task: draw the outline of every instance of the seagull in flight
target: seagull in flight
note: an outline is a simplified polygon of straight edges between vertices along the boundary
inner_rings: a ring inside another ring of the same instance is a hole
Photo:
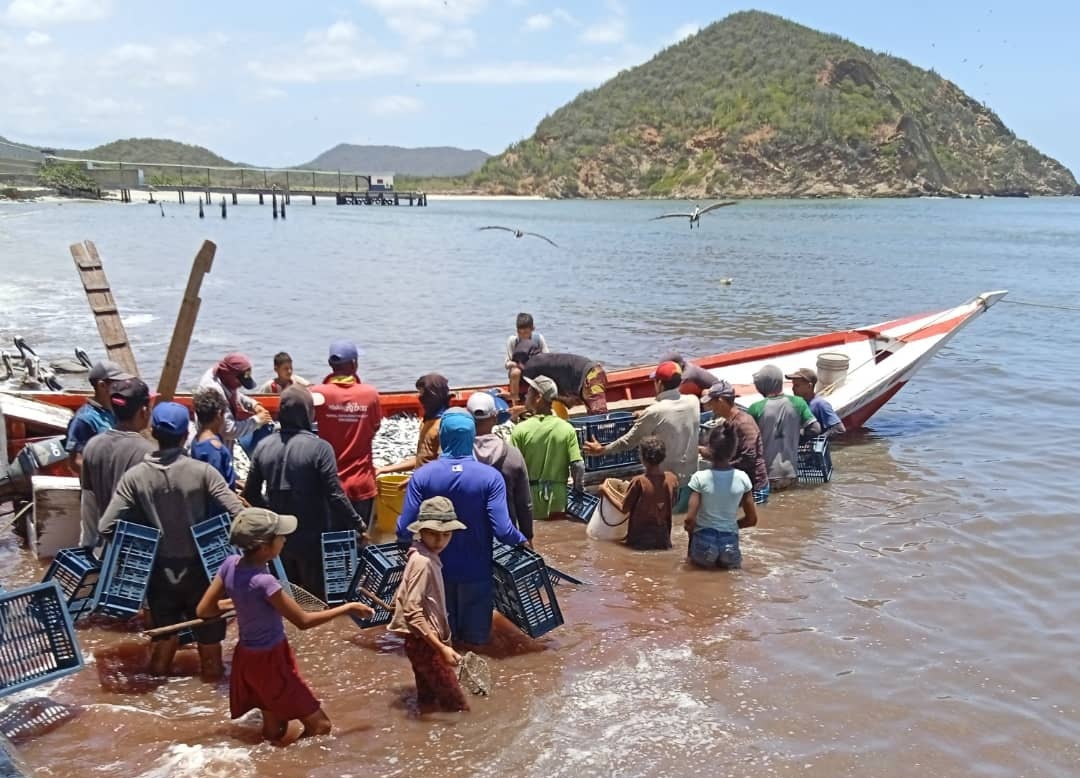
[[[705,207],[695,207],[693,211],[689,213],[671,213],[665,214],[655,217],[650,220],[657,220],[671,218],[688,218],[692,230],[696,222],[700,228],[700,217],[705,214],[716,209],[736,205],[736,201],[726,201],[711,204]]]
[[[501,230],[513,233],[515,238],[521,238],[525,236],[531,236],[539,238],[558,248],[557,244],[549,238],[543,235],[537,233],[524,231],[518,229],[501,226],[485,226],[477,229],[482,230]]]

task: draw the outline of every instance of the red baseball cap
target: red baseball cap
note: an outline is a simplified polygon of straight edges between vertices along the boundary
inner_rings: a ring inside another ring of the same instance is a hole
[[[682,370],[676,362],[672,361],[666,361],[660,363],[651,375],[651,378],[658,380],[665,383],[669,381],[673,378],[682,375]]]

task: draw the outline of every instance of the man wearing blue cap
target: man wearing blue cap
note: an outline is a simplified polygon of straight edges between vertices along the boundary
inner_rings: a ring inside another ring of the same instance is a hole
[[[400,543],[411,543],[412,537],[407,527],[418,519],[421,502],[434,497],[446,497],[453,503],[456,516],[468,527],[456,532],[452,541],[441,556],[450,630],[456,639],[468,644],[481,645],[489,642],[494,602],[492,571],[493,538],[512,546],[526,543],[526,537],[510,523],[504,483],[499,471],[474,459],[473,450],[476,428],[473,416],[467,410],[455,408],[443,414],[440,426],[441,457],[424,465],[415,471],[408,484],[404,506],[397,524],[397,533]]]
[[[381,411],[378,392],[372,385],[363,383],[357,373],[360,350],[354,342],[339,339],[330,345],[328,363],[332,371],[320,385],[309,387],[315,400],[318,436],[330,443],[336,457],[339,478],[349,500],[366,525],[370,522],[373,503],[377,490],[372,452],[372,442],[381,425]]]
[[[147,601],[153,626],[164,626],[196,618],[196,608],[209,583],[199,558],[191,531],[191,526],[223,512],[235,517],[244,507],[217,470],[186,455],[183,448],[189,432],[189,412],[184,406],[170,401],[155,406],[151,419],[151,431],[160,448],[147,455],[145,460],[126,471],[117,484],[115,493],[101,517],[99,529],[103,536],[110,537],[118,520],[156,527],[162,535],[151,573]],[[223,673],[221,642],[225,634],[224,621],[194,628],[204,679],[220,678]],[[177,635],[153,639],[149,672],[156,675],[167,675],[179,644]]]

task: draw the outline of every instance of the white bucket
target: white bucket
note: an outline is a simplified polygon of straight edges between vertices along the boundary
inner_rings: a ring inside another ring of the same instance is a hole
[[[850,360],[846,354],[835,353],[823,353],[818,356],[816,365],[818,378],[816,389],[822,391],[833,385],[840,385],[845,379],[848,372]]]
[[[586,529],[587,536],[593,539],[602,540],[620,541],[626,538],[628,530],[628,514],[619,510],[616,504],[621,504],[629,487],[629,482],[616,479],[606,479],[601,486],[599,493],[601,497],[601,503],[594,511]],[[613,496],[619,503],[612,501]]]

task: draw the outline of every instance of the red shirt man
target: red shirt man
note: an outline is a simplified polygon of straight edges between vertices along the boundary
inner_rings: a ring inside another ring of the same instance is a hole
[[[381,424],[381,412],[377,390],[371,385],[362,383],[357,374],[359,348],[350,341],[336,341],[330,345],[328,362],[333,372],[325,378],[322,384],[309,387],[316,400],[316,416],[319,436],[330,443],[336,455],[339,479],[346,494],[357,512],[366,523],[370,522],[372,505],[377,492],[372,455],[372,441]]]

